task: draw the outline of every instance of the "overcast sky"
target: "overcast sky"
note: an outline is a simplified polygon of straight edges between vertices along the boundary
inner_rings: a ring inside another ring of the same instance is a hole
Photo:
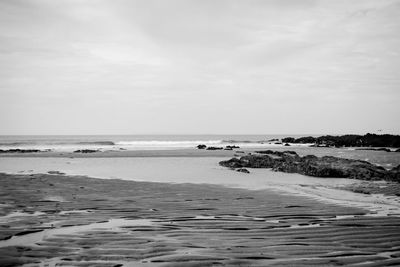
[[[360,133],[373,132],[400,133],[400,1],[384,0],[359,1],[287,0],[266,1],[204,0],[193,1],[71,0],[0,0],[0,134],[193,134],[198,133],[231,134]]]

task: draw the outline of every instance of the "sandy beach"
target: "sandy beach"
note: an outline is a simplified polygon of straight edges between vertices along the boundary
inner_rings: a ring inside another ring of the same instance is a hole
[[[321,0],[213,1],[191,0],[146,1],[138,0],[0,0],[0,267],[193,267],[338,266],[371,267],[400,266],[400,75],[400,0],[329,1]]]
[[[0,199],[0,252],[1,266],[247,266],[330,266],[344,265],[365,266],[384,266],[400,264],[400,205],[399,198],[400,188],[397,183],[307,177],[302,175],[273,172],[265,169],[252,169],[250,174],[239,173],[217,165],[218,161],[239,153],[232,151],[206,151],[190,149],[184,150],[140,151],[110,151],[87,154],[65,153],[3,154],[0,160],[1,170],[9,173],[0,175],[1,190]],[[370,151],[350,151],[350,157],[357,158],[378,156],[382,152]],[[341,156],[341,150],[333,149],[324,152]],[[298,153],[308,153],[309,149],[297,148]],[[313,148],[314,152],[323,154],[323,150]],[[393,165],[398,158],[390,158]]]
[[[1,266],[83,266],[279,266],[334,266],[341,265],[384,266],[400,264],[399,254],[400,238],[400,218],[396,216],[375,217],[362,215],[369,213],[363,209],[327,204],[306,197],[282,195],[271,191],[235,189],[212,185],[174,184],[138,182],[52,175],[9,175],[1,174],[1,239],[0,244]]]

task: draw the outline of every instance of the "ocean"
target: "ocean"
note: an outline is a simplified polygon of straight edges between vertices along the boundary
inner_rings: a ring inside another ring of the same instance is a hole
[[[48,150],[60,152],[63,151],[68,152],[80,149],[117,150],[151,150],[195,148],[198,144],[204,144],[208,146],[217,146],[236,145],[242,147],[254,148],[263,147],[273,147],[278,139],[290,136],[288,135],[22,135],[16,136],[8,135],[0,136],[0,149],[33,149]],[[289,135],[294,137],[298,137],[302,135]]]
[[[85,135],[63,136],[46,136],[0,136],[0,149],[33,149],[50,150],[54,152],[69,152],[80,149],[94,149],[106,152],[113,151],[112,153],[99,153],[94,156],[80,155],[73,153],[54,153],[42,158],[39,153],[28,155],[16,154],[0,157],[0,172],[30,175],[36,173],[45,173],[57,171],[70,175],[81,175],[105,179],[117,179],[153,182],[176,183],[210,184],[255,190],[268,189],[286,193],[302,195],[337,204],[366,207],[379,213],[400,212],[400,207],[398,202],[382,196],[379,200],[382,205],[376,210],[377,195],[368,196],[335,189],[337,187],[355,183],[363,183],[359,180],[308,177],[296,174],[274,172],[267,169],[252,169],[250,174],[244,174],[219,166],[218,162],[234,155],[223,154],[219,155],[212,151],[200,157],[192,157],[190,154],[197,150],[189,150],[200,144],[204,144],[208,146],[220,146],[235,145],[239,146],[248,153],[258,148],[265,148],[275,150],[295,150],[299,155],[334,156],[368,161],[388,169],[400,164],[400,153],[391,153],[383,151],[373,151],[357,150],[353,148],[332,148],[310,147],[306,144],[298,144],[287,147],[277,141],[282,138],[290,136],[297,137],[302,135]],[[143,157],[140,150],[151,150]],[[165,150],[173,151],[166,156]]]

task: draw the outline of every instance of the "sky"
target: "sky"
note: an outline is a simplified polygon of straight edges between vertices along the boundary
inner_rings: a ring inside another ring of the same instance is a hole
[[[400,134],[400,0],[266,0],[260,1],[246,0],[158,0],[0,0],[0,134],[10,135],[17,134],[302,134],[389,133]]]

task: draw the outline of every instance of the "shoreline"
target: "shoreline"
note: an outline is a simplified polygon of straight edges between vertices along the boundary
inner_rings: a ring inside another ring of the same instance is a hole
[[[47,153],[0,155],[0,169],[26,170],[24,174],[0,174],[0,266],[64,265],[113,267],[118,266],[211,266],[218,265],[241,266],[323,266],[359,264],[369,262],[380,265],[400,264],[400,254],[396,252],[400,245],[400,185],[339,178],[318,178],[272,171],[268,169],[251,169],[250,174],[239,173],[218,165],[219,161],[235,155],[239,157],[253,153],[253,149],[235,151],[187,149],[183,150],[109,151],[85,154],[71,153]],[[385,153],[387,162],[397,162],[397,154],[378,151],[366,151],[299,147],[283,147],[275,150],[294,150],[301,154],[330,154],[353,158],[380,156]]]
[[[182,150],[155,150],[133,151],[114,151],[91,153],[60,153],[49,152],[43,155],[37,154],[18,154],[6,155],[0,163],[0,168],[7,173],[14,174],[55,173],[61,172],[67,175],[95,177],[102,179],[118,178],[118,179],[154,182],[208,184],[221,185],[233,188],[239,188],[256,190],[271,189],[276,190],[281,193],[298,194],[323,201],[348,206],[354,205],[367,207],[370,211],[380,214],[395,214],[400,213],[400,201],[392,201],[391,196],[400,195],[400,187],[389,182],[384,185],[380,184],[379,192],[383,192],[382,198],[377,200],[376,189],[374,183],[356,179],[340,178],[322,178],[282,172],[274,172],[268,169],[250,168],[250,174],[242,174],[217,165],[221,158],[228,158],[236,155],[240,157],[254,153],[251,149],[242,152],[221,150],[211,151],[195,149],[184,149]],[[294,150],[303,155],[314,151],[331,155],[348,157],[348,150],[334,149],[320,149],[302,147]],[[355,159],[366,156],[363,151],[351,150]],[[386,152],[367,151],[372,155],[376,153],[380,154]],[[373,203],[382,203],[383,208],[377,208],[379,205]],[[293,148],[282,147],[281,151]],[[349,195],[348,190],[354,193]],[[6,168],[12,166],[11,170]]]
[[[212,150],[214,151],[196,149],[176,149],[154,150],[109,150],[90,153],[59,152],[55,152],[51,151],[47,152],[29,153],[6,153],[0,154],[0,158],[3,157],[40,157],[49,158],[54,157],[71,158],[90,158],[113,157],[224,157],[235,156],[233,155],[239,151],[225,150]],[[245,153],[249,153],[254,149],[240,149]],[[239,154],[244,154],[240,152],[239,152]]]
[[[0,174],[0,209],[3,215],[0,219],[0,232],[2,239],[0,246],[0,264],[55,263],[79,266],[101,262],[100,266],[137,266],[143,264],[153,266],[169,265],[173,266],[202,264],[207,267],[217,263],[234,266],[287,265],[305,266],[310,265],[330,265],[332,259],[343,264],[358,263],[369,261],[385,264],[400,262],[393,250],[394,246],[400,245],[400,217],[379,217],[363,216],[368,213],[363,209],[324,203],[300,196],[282,194],[268,190],[256,191],[212,185],[174,184],[97,179],[87,177],[38,174],[28,175],[12,175]],[[370,238],[361,241],[361,236]]]
[[[84,173],[80,172],[73,173],[54,170],[46,172],[1,172],[0,175],[6,175],[26,177],[41,175],[53,177],[83,177],[91,179],[106,180],[119,180],[124,181],[178,185],[190,184],[195,185],[215,186],[230,189],[234,189],[256,191],[266,191],[288,196],[298,196],[303,197],[327,204],[337,205],[345,207],[352,207],[364,209],[367,216],[396,216],[400,217],[400,184],[395,182],[381,181],[368,181],[343,178],[324,178],[312,177],[296,174],[278,173],[268,169],[252,169],[250,174],[243,174],[226,169],[221,169],[223,175],[227,175],[233,179],[227,181],[214,175],[212,180],[208,179],[201,179],[202,177],[211,176],[210,173],[201,174],[195,179],[186,179],[185,176],[178,178],[164,173],[162,174],[168,178],[157,179],[157,177],[133,179],[130,177],[115,175],[94,175],[89,172]],[[236,179],[245,179],[242,182]],[[236,174],[236,178],[230,176]],[[154,166],[154,162],[149,164]]]
[[[242,148],[231,150],[208,150],[192,148],[180,149],[141,150],[108,150],[91,153],[57,152],[51,151],[32,153],[0,153],[0,158],[71,158],[119,158],[130,157],[134,158],[173,157],[221,157],[231,158],[232,157],[239,157],[250,154],[254,154],[255,151],[267,149],[277,151],[294,151],[302,156],[310,155],[314,155],[319,157],[324,156],[332,156],[352,159],[369,161],[374,164],[382,166],[386,168],[391,168],[400,164],[400,153],[389,153],[379,150],[358,150],[357,147],[347,148],[313,147],[303,146],[282,146],[270,148]]]

